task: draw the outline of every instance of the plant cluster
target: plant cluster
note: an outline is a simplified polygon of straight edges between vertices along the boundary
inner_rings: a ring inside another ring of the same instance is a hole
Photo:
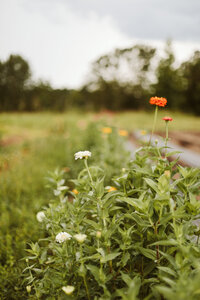
[[[124,165],[123,169],[118,169],[112,180],[113,187],[107,185],[105,181],[105,170],[101,167],[87,163],[95,156],[95,152],[85,151],[76,153],[77,164],[83,163],[83,168],[76,179],[71,180],[73,189],[65,183],[62,173],[56,171],[50,180],[53,186],[54,198],[37,216],[44,234],[38,242],[29,244],[26,260],[27,266],[24,271],[24,281],[29,299],[122,299],[126,300],[153,299],[175,299],[180,300],[189,299],[196,300],[200,298],[199,280],[200,276],[200,266],[199,223],[200,203],[198,199],[200,184],[200,170],[195,168],[183,167],[177,164],[178,158],[169,162],[168,157],[179,153],[168,151],[167,145],[168,135],[168,126],[165,147],[160,148],[156,145],[146,145],[135,151],[135,158]],[[109,134],[109,130],[104,129],[104,134]]]
[[[112,152],[112,157],[118,157],[116,164],[112,166],[112,160],[110,163],[107,155],[106,166],[107,171],[106,179],[108,186],[110,183],[110,179],[116,172],[116,168],[122,168],[123,160],[120,158],[127,153],[123,149],[123,138],[118,134],[117,130],[112,129],[112,134],[105,135],[102,131],[103,123],[99,122],[93,122],[89,123],[90,117],[84,117],[79,114],[71,112],[65,116],[47,114],[29,115],[10,115],[6,114],[1,116],[1,126],[4,130],[3,141],[9,140],[9,135],[18,134],[24,137],[28,131],[28,138],[13,144],[1,144],[0,159],[0,199],[0,299],[26,299],[27,295],[26,290],[22,285],[22,272],[26,265],[25,261],[21,259],[26,255],[26,248],[27,240],[31,240],[35,243],[40,238],[45,237],[45,232],[40,230],[40,223],[37,223],[36,218],[42,219],[42,214],[36,215],[43,205],[47,205],[52,195],[51,190],[45,188],[47,172],[60,168],[64,178],[71,188],[74,184],[67,181],[71,178],[75,178],[80,171],[82,166],[73,159],[71,159],[76,151],[80,149],[90,149],[97,154],[91,157],[92,164],[98,163],[103,168],[105,163],[103,159],[106,143],[115,145],[110,148]],[[115,154],[119,151],[121,155]]]

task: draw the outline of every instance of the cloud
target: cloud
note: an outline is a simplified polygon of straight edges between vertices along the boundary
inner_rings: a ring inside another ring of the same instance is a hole
[[[99,16],[111,15],[120,29],[130,37],[148,39],[165,39],[170,38],[185,41],[200,41],[200,0],[195,0],[191,1],[185,0],[111,0],[68,0],[68,5],[78,13],[87,16],[88,12],[92,11],[96,12]],[[65,0],[58,0],[61,1]]]
[[[21,1],[13,0],[8,0],[4,4],[2,14],[5,18],[0,20],[0,25],[2,29],[0,35],[0,42],[3,46],[0,51],[0,55],[4,57],[9,53],[20,53],[31,62],[33,72],[36,78],[40,77],[45,78],[50,81],[56,86],[77,86],[84,81],[84,77],[87,72],[89,63],[100,55],[114,47],[118,46],[122,46],[130,42],[130,39],[120,32],[109,16],[100,17],[92,11],[87,18],[78,16],[69,8],[61,2],[48,6],[46,1],[42,2],[31,2]]]
[[[180,59],[185,58],[184,55],[191,53],[191,49],[200,45],[199,36],[200,27],[196,26],[197,19],[199,12],[198,8],[200,3],[195,0],[188,5],[189,1],[179,0],[169,1],[159,0],[69,0],[37,0],[33,1],[25,0],[0,0],[0,59],[6,59],[10,53],[19,53],[30,62],[31,67],[35,79],[41,78],[51,82],[54,87],[77,87],[86,81],[90,63],[99,56],[112,50],[117,47],[127,47],[139,42],[147,42],[147,43],[160,46],[162,40],[170,37],[175,38],[180,41],[175,43],[175,49],[178,49]],[[195,44],[186,40],[189,35],[194,38]],[[178,33],[182,31],[183,39]]]

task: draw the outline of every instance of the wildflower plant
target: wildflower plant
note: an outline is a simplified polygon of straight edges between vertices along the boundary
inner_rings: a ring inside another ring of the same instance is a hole
[[[79,193],[72,193],[58,173],[57,179],[56,190],[62,193],[54,192],[54,198],[44,210],[45,217],[40,224],[46,237],[35,243],[31,243],[27,250],[29,254],[26,258],[27,267],[24,271],[25,281],[28,295],[34,299],[122,299],[128,300],[149,299],[176,299],[180,300],[189,299],[196,300],[200,298],[199,282],[200,274],[200,247],[199,240],[200,230],[198,220],[200,212],[200,203],[197,199],[200,187],[200,170],[195,168],[183,167],[177,164],[178,158],[172,161],[166,159],[173,154],[169,151],[163,159],[161,155],[163,148],[149,145],[136,150],[135,158],[124,165],[124,169],[119,169],[117,173],[113,178],[113,189],[107,188],[105,181],[105,171],[98,166],[90,166],[90,155],[82,156],[83,161],[76,161],[84,166],[77,178],[72,181]]]
[[[167,104],[167,102],[166,98],[160,97],[154,96],[156,97],[151,97],[149,102],[151,105],[155,105],[154,121],[153,122],[152,130],[150,138],[149,144],[151,143],[151,139],[153,135],[155,129],[156,123],[158,112],[158,107],[165,107]]]

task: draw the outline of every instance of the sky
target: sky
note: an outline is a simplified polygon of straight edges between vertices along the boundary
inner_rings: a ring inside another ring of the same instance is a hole
[[[194,50],[200,50],[200,0],[85,0],[0,0],[0,60],[5,61],[10,54],[20,54],[29,62],[34,80],[40,80],[48,82],[55,88],[78,88],[87,81],[91,63],[101,55],[110,52],[116,48],[123,48],[131,46],[137,43],[142,43],[155,46],[162,50],[166,39],[172,39],[174,49],[178,62],[188,59],[192,54]]]

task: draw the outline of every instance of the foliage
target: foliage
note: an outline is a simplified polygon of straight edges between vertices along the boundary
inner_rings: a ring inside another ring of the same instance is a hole
[[[182,64],[180,69],[181,73],[184,83],[183,87],[186,95],[186,98],[189,99],[189,105],[186,104],[184,107],[188,109],[189,111],[193,111],[196,115],[200,115],[200,105],[199,96],[198,96],[200,92],[200,51],[196,51],[192,57],[191,60]]]
[[[66,89],[54,89],[49,83],[43,82],[31,82],[30,69],[28,62],[18,55],[12,55],[5,61],[0,61],[0,109],[3,111],[42,111],[46,110],[62,112],[72,108],[77,108],[83,110],[94,110],[98,111],[104,109],[115,110],[113,111],[136,109],[149,109],[144,100],[149,97],[152,93],[158,96],[165,96],[168,100],[169,108],[197,114],[200,115],[199,97],[200,59],[199,51],[194,52],[193,56],[186,61],[179,65],[176,60],[172,48],[171,43],[167,42],[164,55],[162,58],[157,49],[146,45],[135,45],[129,48],[120,49],[116,49],[112,52],[99,57],[97,60],[92,63],[90,72],[88,78],[85,82],[85,85],[76,90]]]
[[[63,179],[62,174],[57,172],[50,179],[55,196],[43,210],[45,216],[41,223],[41,229],[46,237],[40,239],[35,243],[30,243],[28,249],[27,266],[24,270],[25,283],[28,288],[29,298],[66,299],[186,299],[189,295],[190,299],[200,299],[198,282],[200,273],[199,220],[200,204],[196,197],[199,193],[200,181],[200,169],[177,166],[177,160],[169,162],[167,158],[172,154],[166,152],[164,158],[160,153],[165,149],[151,146],[145,146],[136,151],[134,159],[124,166],[112,180],[116,190],[109,192],[104,183],[105,178],[103,169],[93,165],[88,167],[87,159],[84,160],[84,167],[76,179],[72,180],[77,192],[71,192]],[[67,232],[72,237],[58,242],[56,236],[62,232]],[[76,238],[77,233],[85,236],[82,240]]]
[[[26,291],[22,286],[22,271],[25,267],[25,261],[21,259],[25,256],[26,243],[31,237],[32,242],[36,242],[43,235],[36,220],[36,214],[40,208],[47,204],[52,195],[51,191],[43,186],[47,184],[46,179],[48,171],[52,171],[59,167],[63,172],[64,177],[72,189],[73,183],[68,180],[76,176],[81,171],[81,166],[71,159],[75,151],[79,151],[79,147],[85,148],[90,147],[97,154],[93,159],[94,163],[100,162],[102,155],[99,146],[104,151],[103,145],[104,141],[101,130],[103,123],[90,124],[90,116],[81,120],[82,115],[72,112],[68,115],[50,114],[37,114],[33,115],[29,114],[1,114],[1,128],[3,133],[0,151],[0,199],[1,197],[0,209],[0,299],[26,299],[27,295]],[[122,153],[127,153],[122,149],[122,138],[115,143],[116,148],[115,153],[120,148]],[[107,181],[110,185],[109,177],[114,175],[115,169],[108,169]],[[123,162],[119,160],[117,166],[121,169]],[[20,137],[19,141],[15,141],[14,136]],[[109,139],[113,139],[110,135]],[[6,144],[8,140],[10,143]]]
[[[4,111],[11,111],[20,109],[20,107],[24,97],[24,93],[28,80],[30,77],[30,69],[28,64],[21,56],[17,55],[11,55],[6,62],[0,62],[0,95],[1,99],[0,104],[0,109]]]

